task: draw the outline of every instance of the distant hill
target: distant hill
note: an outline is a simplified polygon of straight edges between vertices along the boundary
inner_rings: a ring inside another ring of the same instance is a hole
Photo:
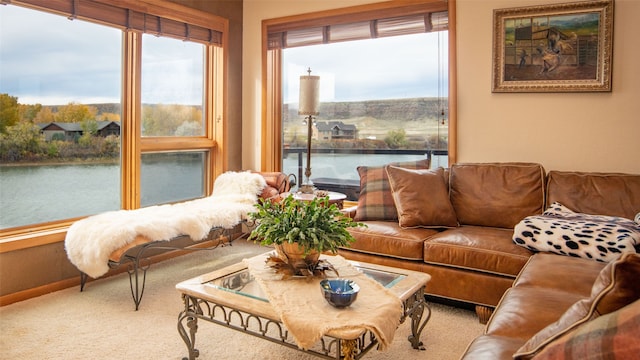
[[[396,120],[401,119],[409,121],[414,120],[420,120],[428,118],[438,118],[439,110],[439,98],[412,98],[408,99],[399,99],[377,100],[353,102],[322,102],[320,106],[318,119],[328,119],[337,120],[354,118],[359,117],[369,117],[381,120]],[[300,119],[300,115],[297,114],[297,109],[289,109],[286,103],[283,109],[285,121],[291,120],[296,121]],[[448,102],[444,98],[443,103],[445,113],[448,113]]]
[[[117,103],[96,103],[92,104],[85,104],[83,105],[94,107],[98,109],[98,115],[104,113],[115,113],[117,114],[121,112],[121,104]],[[59,108],[66,105],[46,105],[42,107],[50,108],[53,112],[57,112]],[[201,106],[193,105],[183,105],[186,107],[201,108]],[[143,107],[148,106],[153,107],[159,104],[142,104]]]
[[[117,103],[99,103],[95,104],[83,104],[85,105],[97,108],[98,112],[97,114],[108,113],[117,113],[117,114],[121,112],[121,104]],[[50,108],[53,113],[57,112],[59,108],[66,105],[43,105],[43,108]]]
[[[439,107],[439,101],[443,102],[445,113],[448,113],[448,103],[447,99],[429,98],[409,98],[407,99],[393,99],[346,102],[322,102],[320,106],[318,119],[342,120],[346,119],[364,117],[369,117],[381,120],[395,120],[402,119],[406,121],[429,119],[438,118],[440,110]],[[107,113],[120,113],[120,103],[99,103],[97,104],[85,104],[98,108],[98,114]],[[284,117],[284,121],[297,121],[301,118],[297,113],[297,109],[289,109],[289,104],[284,104],[283,109]],[[53,105],[49,106],[45,106],[56,112],[61,105]]]

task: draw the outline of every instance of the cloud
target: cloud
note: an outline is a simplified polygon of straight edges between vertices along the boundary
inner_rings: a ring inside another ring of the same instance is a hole
[[[72,101],[83,103],[120,101],[121,81],[122,33],[119,29],[77,20],[11,5],[0,6],[0,92],[19,97],[20,103],[65,104]],[[411,97],[435,97],[442,91],[441,84],[447,84],[446,56],[447,42],[446,33],[431,33],[399,37],[347,42],[287,49],[284,53],[286,81],[284,87],[284,102],[297,103],[299,78],[310,67],[315,75],[321,75],[321,101],[357,101],[365,99],[381,99]],[[143,102],[194,104],[200,103],[202,98],[202,62],[191,61],[202,45],[149,35],[143,36]],[[438,63],[438,47],[445,51],[445,58]]]
[[[121,74],[121,30],[78,20],[71,21],[64,17],[9,5],[0,7],[0,69],[0,92],[19,97],[20,103],[65,104],[72,101],[81,102],[93,102],[97,100],[112,102],[120,102]]]
[[[142,103],[178,104],[201,105],[203,100],[204,46],[198,43],[180,41],[175,39],[150,35],[145,35],[143,39],[142,60],[143,65],[142,72]]]
[[[120,29],[78,20],[71,21],[64,17],[14,6],[0,6],[1,31],[0,40],[0,92],[19,97],[19,103],[39,103],[47,105],[66,104],[70,102],[88,103],[107,102],[120,102],[122,83],[122,33]],[[203,97],[203,68],[204,48],[202,44],[144,34],[142,39],[143,47],[142,99],[147,103],[182,104],[201,104]]]
[[[285,86],[285,102],[297,103],[299,75],[306,75],[306,68],[311,67],[313,74],[321,76],[321,101],[355,101],[374,98],[378,99],[412,97],[434,97],[439,95],[439,74],[443,77],[441,84],[447,84],[447,43],[444,34],[431,33],[399,37],[357,41],[284,49],[285,70],[288,80]],[[445,56],[438,65],[438,46],[445,51]]]

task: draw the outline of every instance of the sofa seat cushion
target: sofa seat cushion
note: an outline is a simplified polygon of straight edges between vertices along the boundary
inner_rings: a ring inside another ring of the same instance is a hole
[[[562,289],[519,286],[510,289],[504,294],[486,327],[485,333],[492,335],[511,337],[521,339],[523,344],[538,332],[554,322],[577,301],[583,298],[573,293],[561,291]]]
[[[461,360],[511,359],[512,354],[523,344],[523,340],[506,336],[482,335],[472,341],[469,345],[464,355]]]
[[[586,261],[582,259],[547,253],[540,253],[532,256],[514,282],[514,286],[518,287],[523,286],[534,286],[543,288],[560,289],[580,296],[589,297],[593,283],[606,264],[604,263],[592,261]],[[550,269],[553,269],[553,273],[550,273]]]
[[[421,261],[423,258],[423,244],[426,238],[438,233],[438,231],[433,229],[420,228],[404,229],[400,227],[397,221],[365,221],[367,227],[349,228],[348,230],[354,237],[356,241],[352,243],[349,249],[355,251],[362,252],[411,260],[417,260]]]
[[[511,241],[512,230],[508,229],[467,226],[462,226],[454,229],[448,229],[433,235],[424,242],[424,261],[427,263],[491,273],[515,278],[532,254],[530,251],[516,245]]]

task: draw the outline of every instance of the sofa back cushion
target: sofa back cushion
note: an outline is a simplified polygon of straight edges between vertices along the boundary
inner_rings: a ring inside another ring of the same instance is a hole
[[[432,170],[414,170],[388,165],[386,169],[395,205],[397,209],[399,224],[402,228],[423,227],[441,228],[456,227],[457,223],[456,215],[451,205],[444,177],[444,168],[439,168]]]
[[[451,202],[461,225],[470,225],[506,228],[513,228],[523,217],[542,213],[544,209],[544,189],[545,173],[543,168],[540,164],[530,163],[465,163],[452,165],[450,169],[449,187]]]
[[[640,175],[613,173],[597,173],[575,172],[549,171],[547,182],[547,198],[546,202],[548,207],[555,202],[560,203],[576,212],[601,215],[618,216],[633,219],[636,214],[640,212]]]

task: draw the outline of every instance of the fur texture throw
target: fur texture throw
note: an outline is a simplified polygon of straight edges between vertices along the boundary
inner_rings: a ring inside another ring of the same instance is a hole
[[[65,247],[69,260],[81,271],[94,278],[101,276],[109,270],[108,261],[111,253],[132,242],[138,236],[143,236],[152,241],[162,240],[167,241],[181,235],[186,235],[195,241],[203,240],[213,227],[231,228],[241,222],[253,210],[259,194],[266,185],[265,179],[259,174],[247,172],[225,172],[215,180],[213,194],[208,197],[179,203],[154,206],[132,210],[111,211],[88,217],[74,223],[68,230],[65,241]]]

